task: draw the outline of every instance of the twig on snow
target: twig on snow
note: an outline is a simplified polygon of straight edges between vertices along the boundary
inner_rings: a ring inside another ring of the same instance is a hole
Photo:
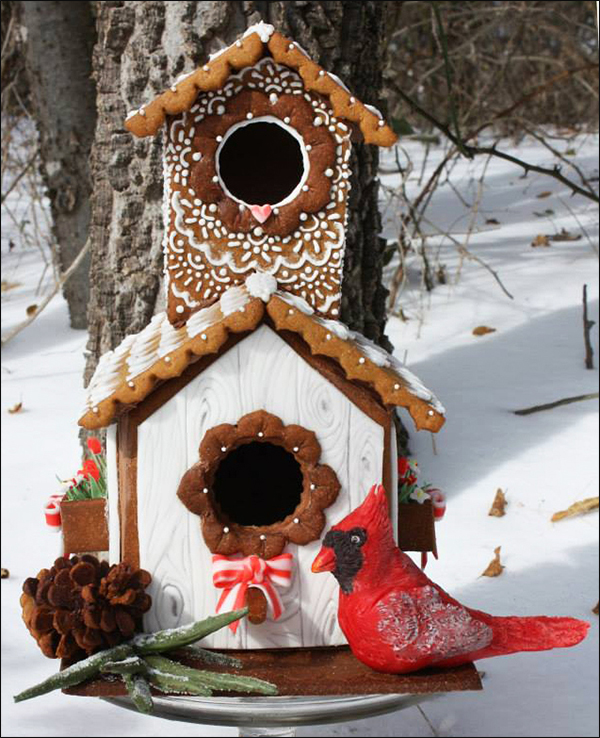
[[[595,321],[589,319],[588,316],[587,293],[587,284],[584,284],[583,289],[583,324],[585,353],[585,365],[587,369],[594,369],[594,364],[593,359],[594,353],[592,347],[590,336],[591,329],[595,325]]]
[[[599,398],[599,392],[564,398],[550,403],[530,407],[513,411],[514,414],[523,416],[546,410],[552,409],[556,407],[577,402]]]
[[[55,283],[51,290],[27,319],[14,328],[2,339],[1,344],[3,347],[18,334],[32,323],[47,306],[68,280],[77,269],[88,252],[90,247],[90,241],[89,238],[75,259],[68,268]]]

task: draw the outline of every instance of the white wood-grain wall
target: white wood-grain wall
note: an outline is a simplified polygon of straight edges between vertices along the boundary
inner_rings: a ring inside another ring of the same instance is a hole
[[[234,423],[247,413],[263,409],[281,418],[285,424],[296,423],[315,432],[322,448],[321,461],[334,469],[342,486],[337,500],[327,511],[327,529],[361,503],[372,484],[382,482],[384,429],[355,406],[349,399],[302,359],[270,328],[263,326],[228,351],[138,427],[138,476],[137,481],[140,566],[152,572],[153,580],[150,590],[154,604],[144,623],[149,631],[181,625],[214,614],[219,592],[212,584],[211,555],[202,538],[199,517],[189,512],[175,495],[182,475],[198,460],[198,447],[207,429],[223,422]],[[337,622],[338,583],[330,573],[313,574],[309,568],[320,547],[318,540],[306,546],[288,545],[294,559],[293,585],[283,596],[285,611],[280,619],[255,626],[243,621],[235,636],[226,628],[204,640],[205,646],[221,648],[247,648],[340,645],[346,642]]]

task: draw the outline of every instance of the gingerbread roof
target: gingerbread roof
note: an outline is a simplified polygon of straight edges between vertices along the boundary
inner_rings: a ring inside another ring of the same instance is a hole
[[[124,126],[138,137],[155,135],[164,123],[167,115],[174,115],[190,110],[199,93],[217,90],[223,86],[231,73],[254,64],[266,55],[271,55],[275,61],[296,70],[301,76],[306,88],[328,97],[335,116],[358,125],[363,135],[365,142],[382,146],[391,146],[398,138],[378,110],[372,106],[364,104],[354,97],[338,77],[319,66],[308,55],[297,43],[288,39],[274,30],[273,26],[261,22],[249,28],[234,44],[211,56],[208,62],[191,73],[182,76],[167,90],[147,104],[129,114]]]
[[[289,331],[302,337],[312,354],[329,357],[335,361],[349,381],[371,388],[384,405],[407,407],[417,428],[436,432],[444,424],[444,408],[430,391],[394,357],[361,335],[350,330],[342,323],[318,317],[310,306],[301,298],[276,290],[276,279],[264,273],[253,273],[243,286],[232,287],[214,304],[193,314],[184,326],[175,329],[164,312],[154,316],[149,325],[138,334],[127,336],[116,349],[102,356],[87,390],[86,409],[78,424],[90,430],[108,426],[120,413],[143,401],[162,382],[180,376],[187,367],[203,356],[218,353],[231,334],[251,332],[267,319],[278,331]]]

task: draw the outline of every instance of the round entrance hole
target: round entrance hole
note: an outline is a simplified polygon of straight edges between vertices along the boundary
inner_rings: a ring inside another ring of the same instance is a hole
[[[287,198],[301,182],[304,174],[304,158],[299,139],[280,124],[260,121],[239,125],[225,140],[218,154],[218,170],[222,181],[229,193],[235,198],[250,205],[278,204]]]
[[[303,485],[303,476],[299,465],[294,456],[281,447],[270,443],[252,442],[234,449],[221,463],[217,469],[213,485],[213,493],[218,506],[231,522],[246,526],[264,526],[273,524],[281,521],[295,510],[300,502]]]

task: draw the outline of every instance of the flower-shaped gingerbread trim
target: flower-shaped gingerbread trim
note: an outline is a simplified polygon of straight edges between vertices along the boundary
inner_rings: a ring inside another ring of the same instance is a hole
[[[191,512],[200,516],[204,540],[212,553],[226,555],[241,553],[246,556],[254,554],[266,559],[281,554],[288,542],[303,545],[319,539],[326,522],[323,510],[334,502],[340,490],[340,483],[334,471],[329,466],[318,463],[322,450],[313,432],[298,425],[284,425],[280,419],[263,410],[244,415],[236,425],[220,424],[206,432],[199,449],[200,460],[185,473],[180,483],[177,495]],[[265,442],[280,446],[293,455],[300,467],[303,479],[303,487],[299,504],[293,512],[281,521],[267,526],[243,526],[229,519],[220,509],[213,495],[212,487],[218,466],[231,451],[249,442]]]
[[[291,200],[284,204],[274,204],[273,214],[261,226],[261,231],[269,236],[288,236],[300,225],[300,213],[315,213],[327,205],[331,199],[332,179],[325,174],[336,164],[336,139],[311,105],[303,97],[290,94],[280,94],[276,103],[272,103],[264,91],[244,89],[224,103],[222,113],[207,116],[199,126],[194,123],[193,116],[189,116],[184,129],[192,141],[193,150],[200,157],[190,167],[190,182],[196,195],[203,201],[217,206],[220,219],[230,232],[251,233],[258,225],[248,207],[243,207],[223,189],[217,170],[218,150],[222,141],[233,126],[266,118],[281,121],[284,128],[290,127],[301,135],[309,167],[308,176],[302,190]]]

